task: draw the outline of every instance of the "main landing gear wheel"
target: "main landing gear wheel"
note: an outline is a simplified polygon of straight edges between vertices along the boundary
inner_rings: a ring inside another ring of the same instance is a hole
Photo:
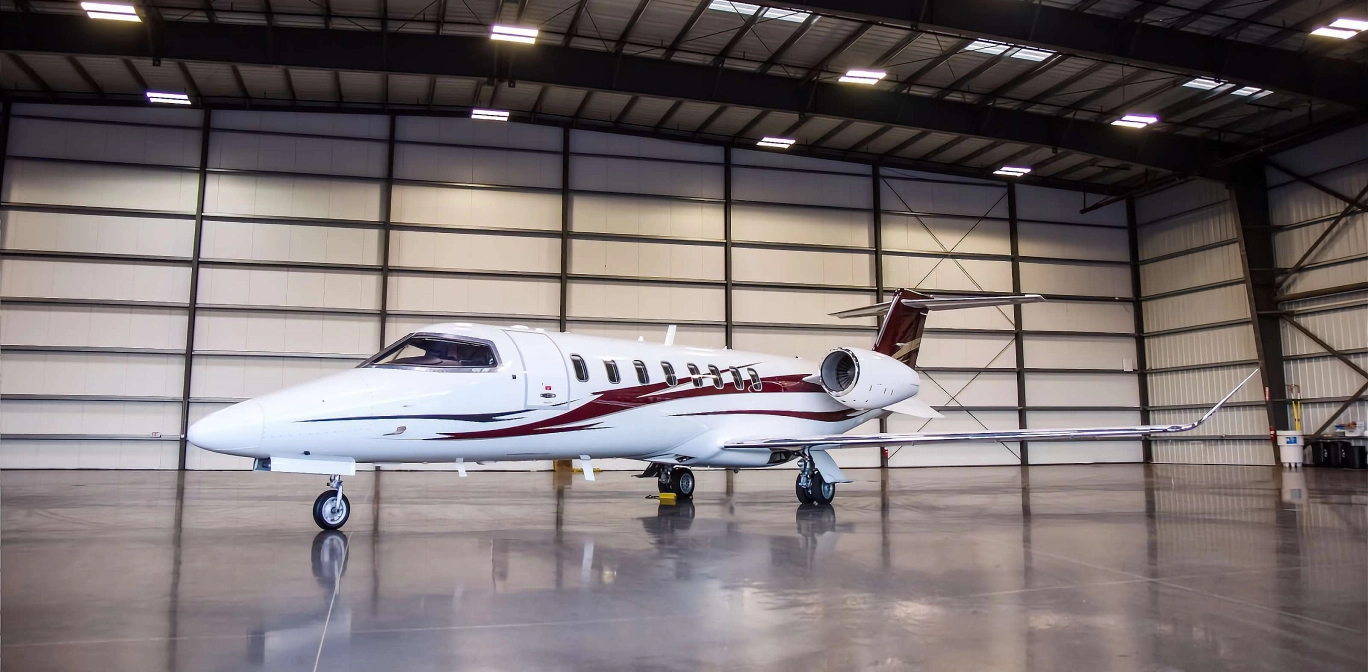
[[[804,459],[795,484],[796,496],[803,505],[814,504],[820,506],[830,505],[835,496],[835,484],[824,481],[820,471],[815,468],[810,459]]]
[[[335,530],[343,526],[349,518],[350,512],[350,502],[342,490],[342,482],[340,477],[333,476],[328,485],[334,489],[325,491],[316,498],[313,507],[313,518],[317,525],[324,530]]]
[[[683,467],[674,467],[668,470],[662,469],[658,478],[658,492],[663,493],[672,493],[682,498],[691,498],[694,491],[695,479],[690,469]]]

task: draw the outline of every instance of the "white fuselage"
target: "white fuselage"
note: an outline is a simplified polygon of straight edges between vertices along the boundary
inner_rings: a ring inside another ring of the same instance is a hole
[[[370,364],[243,402],[205,418],[190,428],[189,441],[208,450],[257,458],[310,456],[380,463],[538,460],[580,458],[633,458],[693,466],[758,467],[788,458],[765,450],[725,450],[728,441],[775,436],[813,436],[843,433],[881,414],[880,410],[854,410],[834,400],[819,384],[802,380],[818,371],[817,363],[802,359],[722,349],[699,348],[464,323],[431,326],[417,333],[479,341],[497,351],[497,362],[477,369]],[[610,381],[609,362],[617,365],[617,382]],[[674,370],[674,385],[668,383],[665,362]]]

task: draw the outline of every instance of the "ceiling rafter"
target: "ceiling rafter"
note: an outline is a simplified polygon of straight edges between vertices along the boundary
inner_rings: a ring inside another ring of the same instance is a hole
[[[675,101],[662,116],[653,127],[653,131],[658,131],[664,127],[675,115],[682,106],[684,101]]]
[[[847,129],[853,122],[849,120],[844,120],[815,140],[808,144],[813,147],[820,147],[840,133]]]
[[[931,134],[931,132],[923,130],[912,135],[881,154],[886,157],[895,155]]]
[[[697,138],[709,128],[721,115],[725,113],[728,108],[726,105],[720,105],[707,117],[704,120],[693,132],[693,137]]]
[[[870,23],[863,23],[858,26],[811,68],[805,73],[802,79],[805,82],[812,81],[821,75],[833,60],[848,50],[874,26]]]
[[[928,73],[939,67],[974,41],[974,40],[966,38],[953,43],[950,47],[937,56],[931,59],[920,68],[907,77],[894,88],[895,92],[902,93],[906,92]]]
[[[687,35],[694,27],[700,19],[703,13],[711,3],[712,0],[700,0],[691,14],[676,35],[662,56],[663,60],[670,60],[683,43]]]
[[[850,146],[847,151],[861,151],[868,145],[881,137],[891,131],[895,127],[886,125],[877,129],[863,138],[859,140]]]
[[[188,66],[183,61],[177,61],[176,64],[186,87],[186,92],[195,98],[202,99],[203,95],[197,83],[189,70]]]
[[[944,98],[954,93],[958,93],[974,79],[985,72],[1003,61],[1007,56],[1007,52],[1003,52],[984,61],[973,69],[956,79],[945,87],[933,94],[932,98]]]
[[[1034,78],[1047,72],[1067,59],[1065,54],[1055,54],[1038,63],[1032,68],[1022,72],[997,87],[991,91],[980,96],[977,102],[979,104],[987,104],[999,97],[1004,96]]]
[[[771,53],[756,71],[761,74],[765,74],[778,63],[781,58],[809,31],[817,19],[817,14],[809,14],[803,22],[789,34],[783,43]]]
[[[151,89],[141,73],[129,58],[120,59],[130,76],[144,92]]]
[[[66,58],[67,62],[89,88],[101,98],[104,98],[105,94],[104,90],[79,61],[73,56],[68,55]],[[183,64],[177,64],[184,68]]]
[[[41,91],[50,98],[54,95],[54,91],[50,85],[17,53],[11,53],[5,54],[26,77]]]
[[[588,0],[580,0],[577,4],[570,23],[566,31],[562,40],[562,47],[570,47],[573,40],[577,35],[578,26],[588,4]]]
[[[733,143],[739,139],[744,138],[759,124],[771,115],[771,110],[762,110],[750,120],[739,130],[733,136]]]
[[[651,0],[640,0],[637,5],[633,13],[621,33],[613,51],[614,54],[622,54],[629,41],[632,32],[635,28],[641,17],[651,3]]]
[[[918,157],[921,160],[930,160],[968,140],[968,136],[956,136]]]
[[[764,12],[767,7],[761,6],[757,6],[756,10],[744,20],[742,26],[738,28],[731,38],[721,50],[714,57],[711,62],[711,66],[715,68],[721,68],[726,60],[745,35],[749,33]]]

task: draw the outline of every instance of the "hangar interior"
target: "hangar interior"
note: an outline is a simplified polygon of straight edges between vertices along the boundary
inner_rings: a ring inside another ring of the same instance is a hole
[[[10,669],[291,669],[466,666],[506,669],[861,668],[1364,669],[1368,623],[1365,471],[1281,470],[1270,432],[1298,427],[1310,438],[1368,418],[1368,86],[1362,1],[922,0],[910,4],[816,0],[765,7],[721,0],[381,0],[136,0],[118,22],[65,0],[0,0],[0,442],[1,662]],[[349,368],[418,327],[441,322],[484,322],[656,342],[677,324],[677,343],[819,359],[834,346],[869,347],[878,324],[829,314],[879,302],[903,286],[938,295],[1041,293],[1044,303],[932,313],[919,362],[923,398],[945,416],[931,421],[898,415],[857,428],[860,433],[1179,424],[1195,421],[1253,370],[1259,375],[1197,431],[1138,440],[990,442],[832,450],[856,480],[833,508],[792,510],[790,465],[756,473],[701,472],[699,496],[675,506],[642,501],[634,460],[594,460],[606,473],[594,484],[538,461],[467,465],[473,475],[457,482],[445,464],[385,464],[348,484],[357,509],[347,533],[317,533],[303,513],[321,478],[244,472],[253,462],[188,443],[187,427],[219,408]],[[531,45],[492,39],[505,26],[539,30]]]

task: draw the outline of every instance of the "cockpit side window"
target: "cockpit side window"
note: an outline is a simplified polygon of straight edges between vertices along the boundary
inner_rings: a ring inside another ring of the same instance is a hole
[[[363,363],[363,367],[454,370],[476,371],[493,370],[499,366],[497,351],[492,343],[484,340],[436,334],[415,333],[411,335]]]

